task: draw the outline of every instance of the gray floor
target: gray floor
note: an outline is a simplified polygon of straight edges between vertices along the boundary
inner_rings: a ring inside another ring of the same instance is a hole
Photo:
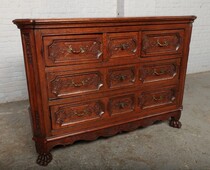
[[[200,74],[188,75],[186,85],[184,101],[184,108],[181,120],[183,125],[181,129],[175,129],[168,126],[167,122],[162,123],[150,126],[146,128],[104,139],[100,139],[93,142],[79,142],[71,146],[54,149],[52,152],[54,159],[46,168],[38,166],[35,162],[37,155],[35,151],[34,144],[31,138],[31,130],[29,118],[27,110],[28,105],[28,101],[23,101],[5,104],[0,105],[0,169],[75,169],[126,169],[150,169],[154,170],[159,169],[163,170],[182,169],[210,170],[210,72]]]

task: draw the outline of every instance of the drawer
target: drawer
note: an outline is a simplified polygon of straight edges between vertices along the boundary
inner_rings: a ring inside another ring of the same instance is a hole
[[[108,104],[108,109],[110,116],[118,114],[133,112],[135,107],[135,95],[133,94],[129,94],[131,95],[126,95],[110,98]]]
[[[101,62],[102,60],[102,45],[103,47],[102,40],[102,35],[100,34],[96,34],[94,35],[84,35],[58,36],[54,36],[44,37],[44,55],[46,63],[47,66],[60,65],[78,64],[87,63],[94,63]]]
[[[107,34],[107,48],[108,58],[110,59],[126,57],[131,57],[137,55],[138,49],[138,32],[127,32],[125,33],[111,33]]]
[[[161,55],[168,54],[182,54],[183,44],[184,31],[182,30],[165,30],[163,31],[143,31],[142,34],[142,46],[141,57],[145,57]]]
[[[164,107],[168,105],[175,105],[177,103],[178,93],[177,88],[173,86],[174,87],[158,88],[157,89],[150,91],[143,91],[139,96],[139,105],[142,110],[151,108]]]
[[[68,71],[50,72],[46,73],[47,78],[48,90],[49,98],[51,99],[55,99],[69,97],[73,95],[86,94],[86,93],[95,92],[99,91],[104,84],[103,76],[104,74],[103,68],[102,70],[94,70],[78,71],[74,72]]]
[[[139,72],[139,79],[140,79],[142,83],[149,83],[162,81],[167,80],[178,80],[179,76],[180,64],[180,58],[178,58],[176,59],[166,60],[154,62],[152,62],[141,64],[141,66]]]
[[[53,129],[67,128],[73,124],[86,123],[91,123],[91,121],[102,118],[105,111],[104,109],[104,105],[103,101],[99,100],[95,101],[85,102],[75,104],[59,105],[54,106],[50,107],[51,115],[52,130]]]
[[[124,67],[110,68],[108,70],[107,79],[107,83],[110,89],[111,88],[118,88],[127,86],[132,85],[134,85],[136,77],[136,70],[135,66],[128,66]]]

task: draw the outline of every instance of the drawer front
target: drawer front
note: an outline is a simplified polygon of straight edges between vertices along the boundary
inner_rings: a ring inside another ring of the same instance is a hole
[[[99,119],[103,116],[104,112],[104,104],[102,101],[98,100],[99,101],[94,101],[76,104],[63,105],[53,106],[50,108],[51,112],[52,122],[52,128],[55,129],[65,128],[72,125],[72,124],[76,124],[81,123],[85,121],[87,123],[93,121],[91,120]]]
[[[141,56],[144,57],[158,55],[169,54],[173,54],[182,53],[183,45],[183,38],[184,34],[183,30],[168,30],[164,31],[143,31],[142,34],[142,49]]]
[[[177,59],[167,60],[155,62],[147,63],[141,65],[140,70],[139,77],[143,84],[144,83],[148,83],[167,80],[174,79],[176,79],[176,81],[179,77],[180,59],[179,58]]]
[[[126,57],[137,55],[138,49],[138,33],[136,32],[129,32],[127,33],[111,33],[107,35],[107,51],[109,59],[117,58]]]
[[[129,95],[116,97],[112,98],[109,99],[108,108],[109,113],[111,116],[117,114],[128,113],[134,111],[135,103],[135,98],[134,93],[133,95]]]
[[[167,88],[163,88],[157,89],[153,91],[146,91],[141,93],[139,97],[139,105],[141,108],[142,109],[154,108],[157,107],[171,105],[175,105],[177,100],[177,89],[174,87],[169,88],[169,87]]]
[[[135,66],[132,66],[128,67],[120,67],[112,69],[110,69],[108,70],[108,74],[107,79],[109,88],[114,88],[127,86],[132,85],[134,85],[135,81]]]
[[[44,52],[46,64],[47,66],[60,65],[88,63],[101,62],[102,60],[102,35],[74,35],[70,36],[55,36],[45,37],[44,40]]]
[[[82,93],[95,92],[100,90],[100,89],[103,85],[103,75],[102,71],[89,71],[87,72],[81,72],[72,74],[71,72],[53,72],[47,73],[48,89],[48,93],[50,98],[53,99],[67,97],[71,95]]]

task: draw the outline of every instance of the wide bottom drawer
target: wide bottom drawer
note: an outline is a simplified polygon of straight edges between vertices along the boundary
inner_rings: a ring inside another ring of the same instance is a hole
[[[53,134],[59,134],[59,131],[70,133],[70,132],[74,132],[87,130],[92,128],[96,128],[101,126],[110,125],[114,123],[136,118],[146,117],[155,114],[157,114],[163,111],[170,111],[170,109],[174,109],[178,108],[177,104],[178,94],[178,89],[176,85],[172,86],[169,86],[147,91],[146,90],[142,91],[140,90],[125,94],[119,94],[119,95],[102,98],[97,99],[89,101],[81,101],[81,102],[58,105],[51,106],[50,108],[52,131]]]

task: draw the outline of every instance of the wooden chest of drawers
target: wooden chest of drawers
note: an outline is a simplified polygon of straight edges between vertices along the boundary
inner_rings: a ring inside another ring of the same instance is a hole
[[[21,29],[21,33],[30,102],[30,109],[33,134],[33,139],[36,145],[36,149],[39,154],[37,163],[41,165],[46,165],[51,161],[52,157],[50,151],[54,146],[71,144],[78,140],[94,140],[101,136],[111,136],[123,131],[130,131],[153,123],[160,120],[170,120],[169,124],[173,127],[180,128],[181,124],[179,120],[181,114],[184,86],[187,64],[192,26],[195,16],[182,16],[178,17],[152,17],[130,18],[66,19],[19,19],[12,21]]]

